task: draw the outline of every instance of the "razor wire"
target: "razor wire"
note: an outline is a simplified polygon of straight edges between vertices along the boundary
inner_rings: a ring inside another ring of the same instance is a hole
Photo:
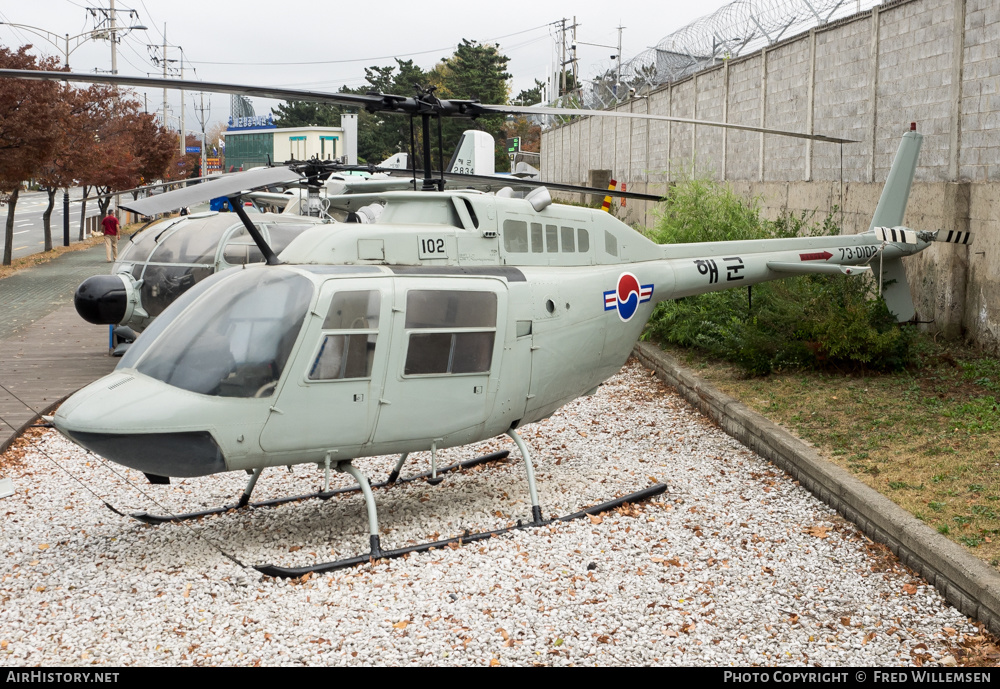
[[[578,107],[607,108],[627,98],[630,93],[642,94],[660,85],[678,80],[727,60],[751,53],[801,32],[868,9],[880,4],[882,0],[736,0],[712,13],[696,20],[661,39],[656,45],[617,66],[610,66],[594,78],[584,82]]]

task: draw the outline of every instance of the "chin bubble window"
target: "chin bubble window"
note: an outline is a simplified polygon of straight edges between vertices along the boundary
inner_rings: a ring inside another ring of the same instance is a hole
[[[436,290],[413,290],[408,293],[405,324],[408,335],[408,346],[403,375],[443,375],[484,373],[490,370],[496,331],[497,297],[493,292],[467,292]]]

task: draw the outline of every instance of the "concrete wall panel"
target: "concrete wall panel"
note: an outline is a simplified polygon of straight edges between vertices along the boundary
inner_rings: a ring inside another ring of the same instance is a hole
[[[830,30],[816,32],[816,54],[814,120],[814,132],[855,140],[859,143],[843,145],[819,143],[813,144],[813,180],[841,180],[841,170],[845,181],[868,182],[868,164],[872,150],[871,134],[873,107],[870,97],[874,76],[871,63],[873,19],[870,15]]]
[[[767,65],[764,127],[807,133],[810,107],[809,99],[810,53],[810,38],[807,34],[804,39],[792,41],[767,52]],[[807,144],[805,140],[790,137],[765,135],[764,181],[797,181],[805,179]]]
[[[764,216],[775,219],[782,213],[805,214],[818,222],[834,210],[846,233],[866,232],[902,133],[915,121],[925,138],[905,224],[920,229],[964,229],[976,233],[972,247],[936,246],[906,264],[919,319],[934,321],[926,327],[951,335],[962,335],[991,351],[1000,352],[1000,50],[1000,5],[990,0],[902,0],[819,28],[674,84],[662,86],[645,98],[621,104],[620,109],[731,122],[829,134],[859,140],[843,146],[787,139],[757,134],[651,121],[611,124],[590,117],[543,133],[543,178],[582,183],[590,169],[612,169],[635,190],[663,193],[667,179],[677,179],[694,164],[698,172],[726,178],[738,192],[760,197]],[[617,213],[630,222],[653,223],[652,204],[631,202]]]
[[[761,90],[764,58],[760,53],[748,58],[732,62],[729,67],[729,81],[728,122],[756,126],[760,126],[761,98]],[[733,130],[727,136],[727,178],[731,180],[759,180],[760,141],[760,134]]]

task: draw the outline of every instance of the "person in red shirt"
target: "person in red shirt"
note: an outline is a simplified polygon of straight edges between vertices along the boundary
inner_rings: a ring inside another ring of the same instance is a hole
[[[118,220],[115,216],[113,210],[109,209],[106,216],[102,221],[106,247],[106,253],[107,261],[110,262],[117,260],[118,250],[118,241],[120,225]]]

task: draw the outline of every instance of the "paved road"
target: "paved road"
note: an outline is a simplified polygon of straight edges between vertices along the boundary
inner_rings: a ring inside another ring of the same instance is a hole
[[[43,251],[44,247],[44,240],[42,215],[48,203],[47,193],[41,192],[28,192],[20,194],[14,210],[13,258],[19,258]],[[63,194],[60,190],[57,196],[51,219],[51,225],[54,245],[61,245],[63,236]],[[77,188],[70,191],[71,204],[70,221],[70,241],[75,242],[79,236],[80,206],[79,200],[82,196],[82,189]],[[98,216],[99,210],[96,197],[88,197],[86,216]],[[0,210],[0,238],[5,227],[9,208],[5,205]]]

